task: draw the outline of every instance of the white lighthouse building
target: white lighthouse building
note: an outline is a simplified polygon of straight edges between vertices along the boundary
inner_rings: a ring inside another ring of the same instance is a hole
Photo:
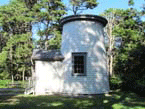
[[[106,25],[108,21],[104,18],[99,16],[93,15],[71,15],[73,16],[64,17],[64,18],[60,20],[60,24],[62,27],[62,40],[61,47],[60,51],[56,50],[47,51],[41,50],[34,50],[32,57],[35,63],[35,75],[36,79],[35,81],[34,90],[35,94],[39,95],[49,93],[53,94],[57,93],[68,94],[95,94],[108,93],[109,91],[109,81],[107,69],[107,63],[106,52],[104,42],[104,33],[103,29]]]

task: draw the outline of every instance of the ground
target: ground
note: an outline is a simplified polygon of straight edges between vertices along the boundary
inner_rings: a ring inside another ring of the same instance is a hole
[[[113,91],[112,93],[103,95],[84,96],[77,97],[73,96],[73,97],[55,95],[47,96],[49,95],[42,96],[26,95],[20,94],[22,95],[6,96],[0,96],[0,109],[27,109],[25,108],[32,109],[44,109],[42,108],[53,109],[73,109],[84,108],[89,109],[87,108],[96,109],[145,109],[145,98],[141,97],[140,97],[134,93],[130,92]]]

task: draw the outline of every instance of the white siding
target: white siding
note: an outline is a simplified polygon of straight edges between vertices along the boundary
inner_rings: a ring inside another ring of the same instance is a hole
[[[107,71],[106,64],[106,53],[104,44],[103,27],[99,22],[87,21],[75,21],[67,23],[63,26],[62,43],[61,51],[65,58],[64,62],[63,60],[64,70],[64,88],[63,93],[80,94],[93,94],[104,93],[109,91],[109,84]],[[72,52],[87,52],[87,76],[72,76]]]
[[[36,84],[35,91],[36,95],[41,95],[46,93],[47,91],[50,95],[50,93],[58,93],[62,92],[63,82],[63,78],[62,67],[63,67],[61,62],[59,61],[52,62],[42,61],[35,61],[36,69]]]

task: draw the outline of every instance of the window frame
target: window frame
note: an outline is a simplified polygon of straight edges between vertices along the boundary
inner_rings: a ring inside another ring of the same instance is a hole
[[[87,76],[87,52],[72,52],[72,76]],[[83,63],[84,67],[84,72],[82,73],[74,73],[74,67],[75,63],[74,62],[74,57],[76,56],[84,56],[84,65]]]

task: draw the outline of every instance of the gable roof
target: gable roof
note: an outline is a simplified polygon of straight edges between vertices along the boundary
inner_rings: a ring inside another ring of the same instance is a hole
[[[62,61],[64,58],[60,51],[61,50],[46,50],[34,49],[32,55],[32,59],[35,60],[49,61]]]

